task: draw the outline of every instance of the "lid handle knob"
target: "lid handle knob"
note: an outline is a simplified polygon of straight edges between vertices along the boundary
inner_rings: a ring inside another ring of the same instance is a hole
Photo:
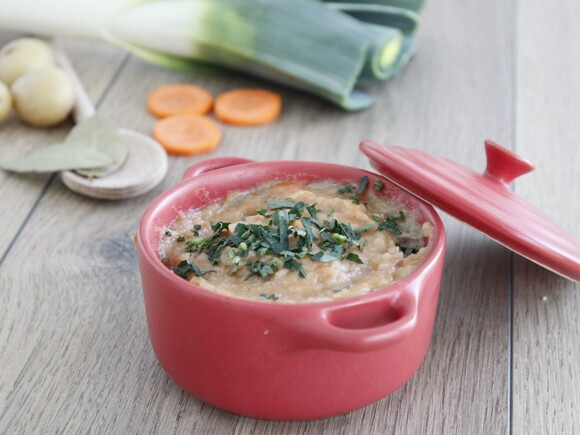
[[[487,166],[484,175],[497,180],[506,185],[518,177],[532,171],[534,167],[530,162],[504,147],[490,140],[485,140],[485,146],[487,161]]]

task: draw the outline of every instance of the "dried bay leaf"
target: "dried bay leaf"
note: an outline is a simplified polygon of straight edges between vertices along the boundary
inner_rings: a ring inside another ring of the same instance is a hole
[[[80,167],[75,168],[77,173],[89,177],[102,177],[115,171],[123,164],[127,157],[128,153],[128,149],[123,139],[114,123],[105,117],[96,114],[78,124],[73,128],[63,143],[73,146],[80,147],[86,147],[97,150],[108,156],[112,160],[108,165],[97,168],[85,169]]]
[[[109,156],[94,148],[73,146],[65,143],[49,145],[33,151],[24,156],[19,159],[9,162],[0,162],[0,168],[15,172],[50,172],[83,168],[84,169],[109,166],[113,162]]]
[[[15,172],[51,172],[67,170],[75,170],[81,174],[91,177],[98,177],[107,175],[120,167],[127,157],[128,149],[116,127],[112,122],[96,114],[75,126],[66,138],[63,143],[50,145],[35,150],[16,160],[9,162],[0,162],[0,168]]]

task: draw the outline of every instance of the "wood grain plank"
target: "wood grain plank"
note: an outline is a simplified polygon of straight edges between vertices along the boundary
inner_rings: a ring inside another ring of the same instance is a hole
[[[0,226],[4,229],[0,234],[0,259],[4,256],[6,249],[46,186],[52,174],[14,174],[0,170],[0,197],[3,205],[0,209]],[[91,99],[95,102],[100,98],[122,61],[125,55],[122,51],[105,44],[63,40],[64,49],[74,58],[74,65],[82,81],[91,84],[87,88]],[[14,159],[38,147],[61,141],[66,135],[72,126],[72,122],[68,120],[61,124],[52,128],[37,128],[25,125],[13,113],[7,121],[0,126],[0,159],[8,161]],[[14,34],[0,34],[0,46],[15,38]],[[10,207],[3,206],[10,203]]]
[[[455,1],[429,4],[424,13],[420,52],[401,77],[372,90],[379,103],[371,110],[351,115],[313,97],[272,86],[282,93],[285,102],[284,115],[277,124],[251,129],[224,127],[224,142],[215,153],[203,157],[171,158],[169,175],[159,188],[141,197],[116,203],[86,199],[69,191],[55,179],[0,269],[0,284],[5,291],[0,337],[0,432],[200,433],[270,434],[431,433],[505,433],[508,419],[508,395],[509,257],[506,250],[446,216],[448,239],[447,259],[438,314],[431,349],[423,365],[403,388],[378,403],[343,416],[310,422],[272,422],[239,417],[206,405],[182,391],[160,368],[149,345],[135,254],[129,239],[143,211],[155,196],[178,181],[187,166],[207,157],[235,155],[262,160],[277,159],[317,160],[369,167],[356,145],[364,138],[423,149],[475,167],[483,167],[482,140],[489,136],[507,143],[511,135],[511,18],[509,5],[499,0],[478,3]],[[132,58],[111,88],[100,110],[124,127],[148,133],[155,121],[144,111],[145,96],[158,85],[175,82],[199,83],[215,93],[238,86],[265,86],[262,82],[232,74],[199,78],[159,69]]]
[[[566,230],[576,242],[580,243],[580,201],[580,132],[577,127],[580,116],[580,59],[578,48],[580,44],[580,30],[577,25],[577,18],[580,14],[580,4],[572,0],[555,3],[541,0],[534,0],[520,5],[518,14],[517,55],[517,151],[537,165],[536,171],[516,182],[516,191],[543,210]],[[520,257],[516,257],[514,269],[513,425],[515,433],[580,433],[580,421],[577,413],[580,408],[580,318],[580,286],[557,276]]]

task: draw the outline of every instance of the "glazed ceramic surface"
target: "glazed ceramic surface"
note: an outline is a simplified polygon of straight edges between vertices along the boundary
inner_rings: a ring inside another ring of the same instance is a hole
[[[481,174],[452,161],[434,156],[422,151],[398,147],[384,147],[366,140],[360,147],[362,152],[369,157],[372,165],[394,183],[483,233],[517,253],[573,281],[580,281],[580,248],[563,229],[553,222],[545,213],[511,191],[509,185],[514,179],[533,170],[531,163],[509,150],[491,141],[485,141],[487,169]]]
[[[162,228],[170,224],[180,211],[201,207],[225,196],[232,191],[249,189],[261,183],[278,179],[357,181],[364,175],[369,175],[371,186],[376,175],[351,167],[309,162],[251,162],[245,159],[226,158],[206,161],[192,167],[186,173],[184,181],[156,199],[143,216],[139,229],[137,244],[150,339],[157,358],[169,375],[186,390],[203,401],[232,412],[253,417],[273,419],[312,419],[341,414],[377,401],[402,386],[420,365],[428,348],[436,312],[445,245],[445,233],[440,219],[433,208],[383,179],[386,195],[401,199],[410,208],[417,211],[421,220],[433,222],[435,229],[431,250],[425,263],[406,279],[362,297],[322,303],[296,304],[280,304],[227,297],[195,286],[175,275],[162,264],[157,253]]]

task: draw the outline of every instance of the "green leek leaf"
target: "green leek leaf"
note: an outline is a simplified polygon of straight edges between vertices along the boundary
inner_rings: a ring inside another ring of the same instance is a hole
[[[410,60],[416,51],[417,47],[416,38],[409,36],[402,39],[399,51],[395,59],[392,59],[388,54],[382,58],[383,62],[381,62],[381,54],[377,51],[371,52],[375,55],[369,58],[359,79],[359,84],[366,84],[377,80],[386,80],[391,78],[398,74]],[[369,24],[368,26],[381,27]]]
[[[400,29],[404,35],[413,35],[416,31],[418,27],[420,18],[418,14],[412,11],[396,7],[371,4],[351,3],[341,3],[327,2],[327,6],[334,10],[341,11],[363,22],[379,25],[392,27]]]
[[[368,5],[369,4],[374,5],[378,5],[394,7],[405,9],[415,12],[420,12],[424,6],[425,0],[321,0],[324,1],[329,1],[335,3],[349,3],[354,4],[356,3]]]
[[[401,55],[404,40],[401,31],[397,29],[383,26],[379,26],[371,24],[366,24],[367,28],[373,37],[366,64],[359,78],[359,82],[368,79],[375,79],[384,80],[393,76],[395,72],[398,61]]]

